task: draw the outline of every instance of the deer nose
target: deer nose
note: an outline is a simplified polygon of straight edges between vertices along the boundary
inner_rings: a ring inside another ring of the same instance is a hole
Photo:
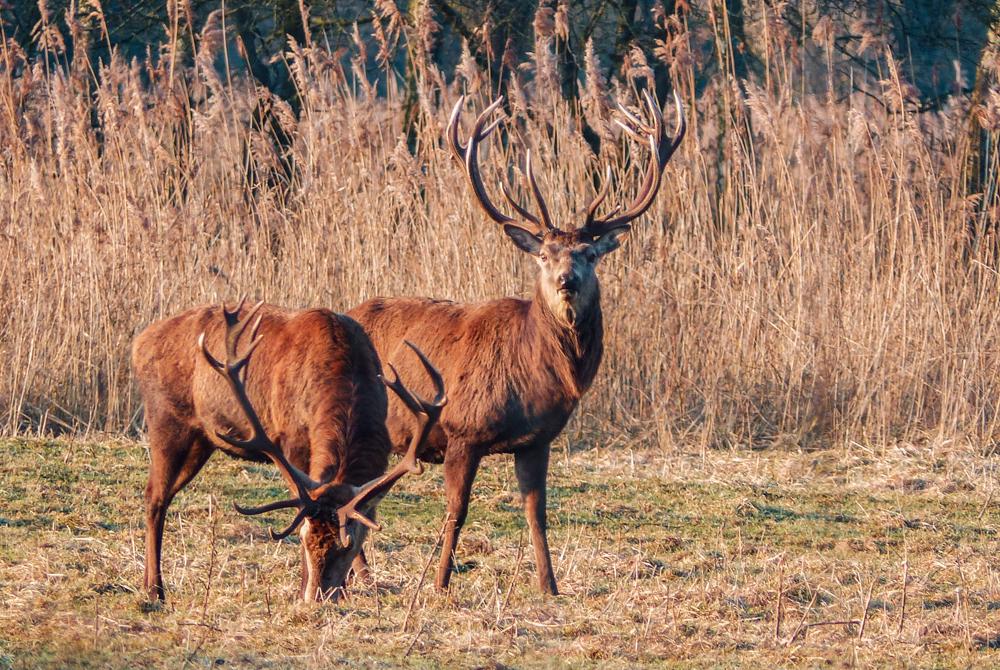
[[[577,286],[576,278],[573,273],[569,272],[561,273],[557,278],[557,284],[560,289],[575,290]]]

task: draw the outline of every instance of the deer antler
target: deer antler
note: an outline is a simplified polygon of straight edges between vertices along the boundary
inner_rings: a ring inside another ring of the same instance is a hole
[[[204,331],[199,335],[198,344],[205,359],[215,371],[226,380],[251,426],[251,437],[245,441],[217,430],[216,435],[222,440],[236,447],[265,454],[275,465],[294,488],[297,496],[293,498],[256,507],[245,508],[235,504],[238,513],[249,515],[255,515],[279,509],[299,507],[300,511],[293,522],[283,531],[279,533],[270,532],[273,539],[282,539],[292,532],[306,515],[318,510],[311,492],[320,485],[289,462],[283,452],[267,435],[246,391],[246,367],[253,352],[262,340],[258,333],[262,316],[258,316],[250,332],[251,343],[241,357],[237,353],[239,342],[247,326],[262,306],[263,300],[252,307],[241,322],[239,316],[245,301],[244,297],[232,312],[222,305],[226,328],[225,337],[225,362],[220,362],[207,349]]]
[[[661,109],[645,89],[642,94],[652,120],[652,126],[646,124],[619,103],[619,109],[625,120],[615,120],[630,136],[641,141],[648,141],[652,157],[641,187],[638,194],[619,216],[614,216],[617,208],[602,218],[596,216],[597,209],[607,196],[610,179],[610,168],[606,174],[605,181],[600,192],[589,206],[586,222],[579,230],[596,238],[612,229],[624,226],[644,213],[654,201],[660,185],[663,169],[681,143],[686,131],[686,123],[681,102],[676,90],[673,95],[678,119],[673,139],[664,144],[665,136]]]
[[[543,233],[547,230],[556,230],[552,222],[546,205],[533,174],[530,151],[527,154],[525,172],[534,198],[539,209],[540,217],[531,213],[515,201],[505,183],[501,179],[501,189],[506,199],[518,214],[528,225],[515,223],[515,219],[502,213],[492,202],[486,192],[480,172],[478,161],[478,151],[479,143],[490,135],[501,123],[502,119],[495,119],[488,127],[486,124],[489,118],[499,107],[503,100],[502,96],[498,98],[477,117],[473,130],[466,145],[462,143],[458,135],[458,124],[465,98],[461,96],[452,111],[447,130],[451,150],[456,159],[463,164],[479,205],[492,220],[503,225],[517,225],[536,235]]]
[[[244,303],[242,298],[234,312],[222,307],[226,325],[225,348],[225,362],[220,362],[207,350],[204,331],[199,337],[198,342],[204,358],[228,383],[251,426],[251,438],[242,440],[218,431],[217,436],[228,444],[267,455],[297,491],[296,497],[255,507],[234,506],[243,515],[256,515],[276,510],[297,507],[299,511],[289,525],[280,532],[270,531],[272,539],[280,540],[292,533],[306,517],[319,515],[325,506],[320,502],[325,493],[334,487],[344,485],[335,483],[319,484],[289,462],[282,451],[268,436],[246,392],[246,368],[251,355],[262,339],[257,334],[262,318],[258,316],[251,330],[251,344],[242,356],[237,355],[239,341],[246,328],[264,302],[256,304],[243,320],[238,319]],[[381,528],[358,509],[370,506],[373,499],[382,497],[407,472],[419,474],[424,470],[416,457],[418,449],[437,420],[447,400],[442,377],[439,372],[416,346],[407,340],[407,345],[417,354],[434,384],[437,396],[430,403],[411,392],[400,380],[394,367],[390,365],[395,377],[394,381],[382,380],[418,418],[418,425],[406,455],[392,470],[360,487],[354,487],[354,497],[336,510],[343,547],[350,545],[350,536],[346,531],[347,522],[352,519],[374,529]]]
[[[403,341],[411,348],[419,358],[435,387],[435,398],[429,402],[409,390],[402,382],[395,367],[389,363],[394,378],[390,380],[380,377],[385,385],[394,392],[417,418],[417,424],[406,453],[401,460],[390,472],[362,486],[353,499],[339,508],[337,512],[340,527],[341,541],[344,546],[348,546],[351,536],[346,532],[347,520],[353,519],[374,530],[381,530],[381,526],[357,509],[369,506],[373,500],[380,498],[403,476],[408,473],[421,474],[424,466],[416,459],[418,450],[439,418],[447,399],[441,374],[418,347],[408,340]]]

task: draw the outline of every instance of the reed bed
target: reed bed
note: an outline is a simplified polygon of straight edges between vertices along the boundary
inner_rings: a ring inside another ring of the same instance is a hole
[[[470,301],[531,292],[532,266],[479,211],[441,136],[458,95],[469,94],[468,111],[483,108],[493,96],[489,77],[464,57],[454,73],[441,73],[427,57],[418,61],[411,89],[359,41],[353,53],[341,58],[313,44],[290,45],[287,55],[298,93],[299,111],[250,83],[228,50],[224,16],[216,12],[196,37],[197,51],[187,64],[168,48],[146,62],[92,62],[55,44],[31,62],[9,41],[0,54],[0,423],[3,433],[139,432],[143,419],[127,361],[131,338],[151,321],[199,303],[233,300],[244,293],[289,306],[325,306],[342,311],[374,295],[425,295]],[[992,452],[1000,427],[1000,276],[997,271],[995,194],[969,194],[969,119],[999,117],[1000,94],[974,107],[958,98],[934,112],[912,112],[899,66],[889,55],[880,100],[856,93],[804,92],[810,75],[776,43],[765,81],[737,81],[725,62],[707,87],[696,90],[693,61],[682,57],[686,32],[674,30],[668,59],[689,120],[689,135],[668,168],[655,205],[601,269],[607,352],[598,381],[565,434],[572,445],[678,448],[816,446],[910,442],[963,443]],[[606,163],[614,167],[614,201],[625,202],[638,187],[647,154],[614,129],[613,102],[636,106],[643,69],[636,63],[625,78],[606,73],[590,47],[581,100],[565,101],[553,74],[552,26],[538,21],[533,59],[510,74],[507,132],[482,157],[491,187],[501,171],[518,178],[526,147],[537,157],[537,174],[557,221],[578,223]],[[603,139],[597,156],[582,137],[585,122]],[[996,154],[985,153],[986,184],[998,175]]]

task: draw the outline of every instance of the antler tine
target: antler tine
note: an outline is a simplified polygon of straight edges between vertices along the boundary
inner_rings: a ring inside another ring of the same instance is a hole
[[[234,509],[239,513],[243,515],[258,515],[276,510],[299,506],[299,501],[295,499],[290,499],[270,503],[259,506],[249,507],[244,507],[234,502]]]
[[[201,351],[203,356],[212,368],[224,376],[226,373],[226,368],[225,364],[219,361],[209,352],[205,343],[205,332],[203,331],[198,338],[198,346]]]
[[[484,140],[489,137],[492,133],[502,122],[503,118],[502,117],[496,119],[480,133],[478,139],[480,141]]]
[[[236,324],[238,321],[239,314],[246,300],[246,294],[241,295],[236,307],[235,310],[228,310],[223,302],[221,306],[224,317],[225,323],[229,326]]]
[[[648,135],[652,130],[638,117],[633,114],[619,101],[617,105],[619,113],[623,115],[628,121],[630,125],[623,123],[619,120],[615,120],[616,123],[629,132],[635,134],[637,128]]]
[[[549,230],[555,230],[555,226],[553,225],[545,202],[533,174],[530,149],[528,149],[526,159],[526,173],[534,197],[540,213],[543,224]]]
[[[310,509],[307,507],[302,507],[293,519],[291,523],[283,530],[276,533],[273,529],[269,528],[269,532],[271,539],[276,541],[284,539],[294,531],[308,514]]]
[[[242,320],[237,320],[244,301],[242,298],[236,312],[228,313],[223,309],[227,323],[226,344],[227,367],[235,373],[241,375],[241,380],[245,381],[245,369],[250,357],[261,341],[257,335],[263,315],[257,314],[264,303],[263,300],[256,303]],[[256,315],[257,317],[251,330],[250,343],[242,356],[237,356],[238,344],[247,326]]]
[[[392,363],[387,363],[393,375],[393,379],[390,380],[380,374],[380,379],[386,387],[392,390],[404,403],[411,411],[416,413],[422,410],[420,402],[409,389],[402,384],[397,370]]]
[[[283,539],[289,535],[297,528],[305,517],[309,512],[309,508],[303,505],[297,500],[285,500],[254,507],[244,507],[234,503],[234,507],[237,512],[243,515],[257,515],[272,511],[294,507],[300,507],[299,511],[293,519],[291,523],[286,526],[284,530],[276,533],[272,528],[269,528],[269,533],[272,540],[279,540]]]
[[[641,141],[644,139],[642,134],[636,129],[619,119],[615,119],[614,123],[624,130],[628,135],[637,141]]]
[[[422,351],[422,350],[409,340],[404,340],[404,343],[413,350],[420,360],[435,388],[435,399],[430,403],[420,400],[425,409],[429,406],[434,407],[441,408],[447,404],[447,396],[445,390],[444,381],[440,372]]]
[[[681,100],[675,89],[674,94],[675,109],[677,116],[677,123],[675,129],[674,136],[671,141],[668,155],[663,160],[664,164],[669,159],[679,146],[686,133],[686,121]]]
[[[499,123],[503,119],[498,119],[485,130],[484,129],[486,122],[493,113],[499,108],[505,98],[501,95],[479,114],[474,125],[472,136],[476,141],[480,141],[486,138]]]
[[[674,97],[678,120],[674,136],[668,144],[664,146],[664,126],[661,110],[648,91],[642,93],[654,125],[650,126],[636,118],[621,105],[620,110],[629,122],[639,127],[647,136],[651,153],[651,160],[638,193],[629,206],[618,216],[607,215],[601,218],[589,218],[581,230],[596,236],[612,229],[624,226],[644,213],[654,201],[660,186],[663,169],[681,143],[686,131],[686,123],[679,95],[674,90]],[[621,126],[634,135],[634,130],[619,122]]]
[[[391,381],[383,378],[383,383],[400,397],[417,418],[417,426],[405,455],[390,472],[362,486],[354,498],[339,509],[337,513],[340,526],[341,544],[347,547],[350,542],[350,535],[346,532],[347,521],[352,519],[374,530],[381,530],[381,526],[359,511],[358,507],[386,494],[397,481],[407,473],[421,474],[424,470],[416,454],[439,417],[441,410],[447,402],[443,378],[437,369],[416,345],[407,340],[403,341],[416,353],[435,387],[435,399],[429,402],[412,392],[402,383],[394,366],[389,365],[394,377]]]
[[[546,228],[550,230],[553,229],[551,223],[546,219],[544,226],[541,219],[518,203],[511,193],[510,189],[505,181],[501,178],[500,183],[501,190],[505,198],[519,216],[530,225],[516,224],[511,224],[522,228],[535,235],[539,235],[543,234]],[[528,162],[526,166],[526,176],[531,174],[530,169],[530,149],[528,152]],[[529,182],[533,187],[533,196],[537,191],[537,185],[535,185],[533,177],[529,177]],[[543,210],[546,218],[548,214],[547,209]],[[544,209],[544,201],[542,201],[542,206]]]
[[[455,105],[451,113],[446,133],[449,141],[448,143],[453,155],[459,162],[464,164],[464,156],[466,148],[461,142],[458,135],[458,124],[459,120],[465,100],[465,96],[461,95]]]
[[[464,164],[467,145],[462,143],[458,135],[458,124],[466,96],[461,95],[452,110],[447,128],[447,133],[450,147],[454,156],[459,162]],[[477,140],[481,141],[487,138],[499,125],[504,119],[499,118],[478,133]],[[484,120],[496,109],[503,100],[502,95],[477,117],[477,121]]]
[[[505,198],[514,209],[520,217],[533,224],[535,229],[530,232],[537,233],[541,232],[541,223],[538,218],[520,205],[513,197],[505,181],[501,178],[500,182],[501,190]]]
[[[602,186],[595,199],[588,205],[586,222],[584,227],[589,228],[592,224],[596,215],[597,210],[606,198],[610,190],[612,174],[611,166],[607,165],[605,171],[605,177]]]

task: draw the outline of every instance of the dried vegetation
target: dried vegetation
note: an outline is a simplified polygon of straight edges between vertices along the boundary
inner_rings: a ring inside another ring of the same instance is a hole
[[[199,33],[193,68],[181,68],[169,48],[154,62],[87,63],[53,43],[47,61],[25,62],[11,41],[0,55],[0,248],[1,352],[4,365],[0,386],[4,431],[136,431],[142,420],[127,364],[128,342],[146,323],[185,307],[247,293],[283,304],[346,308],[374,295],[422,294],[472,301],[527,291],[532,269],[477,210],[441,140],[449,109],[463,89],[479,109],[489,97],[488,79],[467,56],[450,82],[428,58],[420,60],[409,139],[404,131],[408,97],[391,71],[368,72],[361,38],[350,65],[313,44],[288,47],[302,112],[248,84],[222,50],[224,21],[215,13]],[[656,204],[624,246],[602,269],[609,346],[602,374],[570,431],[574,441],[631,441],[668,450],[678,443],[763,447],[785,439],[808,445],[946,438],[988,443],[998,434],[1000,383],[996,193],[966,194],[969,114],[989,123],[995,92],[974,110],[958,99],[936,112],[916,113],[907,105],[907,86],[891,56],[880,102],[863,95],[803,95],[790,41],[776,34],[767,79],[737,88],[725,68],[696,98],[688,39],[676,17],[659,17],[665,28],[659,56],[669,62],[691,118],[691,133],[667,173]],[[555,217],[579,219],[606,161],[614,167],[618,203],[636,191],[645,152],[620,137],[609,105],[616,99],[628,104],[649,68],[630,58],[627,85],[606,73],[590,48],[580,110],[560,98],[551,43],[559,22],[540,12],[534,60],[510,72],[509,142],[494,142],[484,165],[523,164],[523,147],[531,148]],[[414,27],[382,2],[383,52],[399,48],[400,30],[409,30],[414,54],[435,40],[436,24],[419,12]],[[602,137],[601,155],[595,157],[579,130],[585,121]],[[985,174],[997,181],[996,151],[986,154]]]
[[[933,113],[913,111],[908,86],[890,55],[880,100],[858,94],[801,94],[803,76],[792,44],[775,34],[766,78],[737,85],[726,61],[708,89],[696,91],[684,22],[661,16],[665,31],[657,56],[668,62],[689,113],[689,137],[667,170],[660,196],[620,250],[602,267],[607,351],[600,378],[558,446],[553,485],[555,561],[566,595],[543,601],[531,591],[529,559],[518,550],[519,516],[508,464],[498,460],[484,471],[461,550],[468,570],[448,598],[417,587],[443,510],[436,470],[385,502],[387,531],[374,537],[373,557],[380,588],[361,589],[346,605],[306,609],[291,605],[297,550],[264,542],[263,525],[225,511],[234,498],[270,498],[281,485],[270,470],[218,459],[183,496],[168,523],[165,571],[174,598],[163,612],[140,611],[140,497],[145,455],[134,443],[6,441],[0,467],[0,665],[228,665],[324,666],[331,661],[626,666],[665,660],[714,665],[725,651],[749,664],[995,664],[1000,624],[996,455],[1000,423],[1000,275],[997,270],[997,152],[984,154],[985,194],[968,194],[969,118],[986,126],[992,148],[1000,138],[1000,94],[993,90],[975,108],[957,98]],[[226,60],[221,13],[194,37],[198,54],[189,68],[168,47],[151,62],[88,63],[48,31],[47,59],[27,63],[11,41],[0,48],[0,422],[3,432],[139,433],[142,421],[127,362],[130,340],[146,323],[190,305],[249,294],[287,305],[348,307],[374,295],[422,294],[472,301],[527,291],[532,270],[476,208],[440,136],[460,90],[480,109],[491,96],[486,75],[466,56],[453,79],[422,59],[412,109],[397,77],[366,70],[366,56],[385,69],[405,30],[415,59],[437,38],[432,18],[415,12],[416,26],[382,1],[379,52],[340,59],[314,43],[288,46],[301,112],[253,87]],[[534,60],[511,71],[509,142],[494,141],[483,165],[523,164],[522,146],[530,148],[555,217],[581,217],[605,161],[614,166],[616,202],[635,192],[643,153],[618,136],[610,103],[636,101],[635,83],[649,74],[640,51],[629,59],[627,83],[606,73],[590,47],[580,108],[560,97],[551,47],[560,17],[539,13]],[[585,120],[603,140],[596,157],[579,130]]]

